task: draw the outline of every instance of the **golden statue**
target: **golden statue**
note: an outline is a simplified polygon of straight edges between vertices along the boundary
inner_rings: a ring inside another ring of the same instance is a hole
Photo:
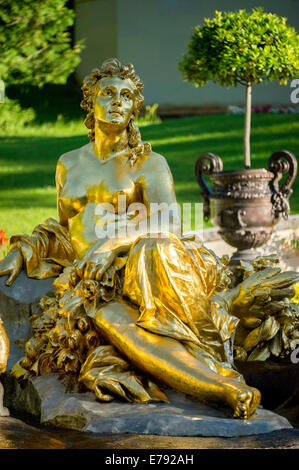
[[[4,372],[6,369],[7,362],[9,354],[9,342],[5,331],[2,322],[1,317],[0,319],[0,374]],[[9,412],[8,409],[3,406],[3,399],[4,391],[2,385],[0,381],[0,417],[3,416],[9,416]]]
[[[217,403],[230,408],[236,418],[249,418],[260,403],[260,391],[249,386],[229,362],[225,346],[233,336],[243,316],[248,323],[247,314],[258,296],[265,297],[266,290],[271,291],[271,279],[277,278],[279,269],[270,264],[262,271],[257,270],[233,289],[228,289],[230,278],[225,259],[220,260],[195,237],[184,237],[181,233],[181,224],[171,173],[164,157],[152,152],[150,144],[143,142],[134,121],[143,103],[143,85],[131,64],[122,65],[117,59],[109,59],[87,77],[83,84],[84,98],[81,105],[87,112],[85,124],[90,130],[90,143],[60,156],[56,176],[59,223],[51,219],[36,227],[32,236],[13,236],[7,257],[0,264],[0,275],[10,275],[6,284],[11,285],[24,265],[28,276],[38,279],[57,276],[54,282],[54,296],[41,298],[42,314],[31,317],[34,336],[26,343],[25,356],[14,366],[13,371],[18,378],[54,372],[62,372],[82,386],[94,391],[99,401],[110,401],[116,396],[135,402],[167,401],[165,385],[205,402]],[[266,279],[268,283],[261,294],[260,284]]]

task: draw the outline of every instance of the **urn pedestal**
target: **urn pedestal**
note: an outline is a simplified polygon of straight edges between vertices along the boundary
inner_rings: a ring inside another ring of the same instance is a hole
[[[275,224],[283,217],[287,220],[290,210],[288,199],[292,193],[291,187],[297,174],[297,162],[295,156],[287,151],[280,151],[272,154],[268,162],[268,169],[247,169],[239,171],[222,171],[223,163],[219,156],[209,153],[200,156],[197,160],[195,167],[195,174],[201,189],[200,193],[204,200],[204,220],[211,218],[214,225],[219,227],[219,233],[224,241],[237,249],[230,261],[231,265],[239,264],[241,260],[253,260],[257,255],[255,249],[262,246],[271,236]],[[212,182],[212,188],[210,188],[205,180],[203,175],[209,175]],[[285,173],[286,177],[280,188],[278,183]]]

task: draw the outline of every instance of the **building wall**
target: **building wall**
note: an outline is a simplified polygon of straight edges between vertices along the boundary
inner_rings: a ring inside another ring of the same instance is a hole
[[[75,41],[85,38],[85,47],[81,56],[82,59],[77,69],[77,75],[80,81],[94,68],[98,67],[104,60],[110,57],[117,57],[117,0],[75,0],[75,7],[76,16],[75,27]]]
[[[205,0],[76,0],[76,38],[86,37],[87,41],[81,64],[78,69],[80,80],[93,68],[98,65],[106,58],[114,56],[125,62],[132,62],[145,84],[144,94],[147,103],[185,105],[243,104],[245,91],[242,86],[229,89],[210,83],[202,88],[196,88],[182,80],[182,76],[177,67],[195,25],[202,24],[205,17],[213,17],[215,10],[225,11],[243,8],[248,10],[257,6],[263,6],[264,10],[288,17],[288,22],[299,31],[299,0],[262,0],[258,1],[246,0],[213,0],[209,2]],[[283,86],[272,84],[253,86],[253,104],[290,104],[290,86]]]

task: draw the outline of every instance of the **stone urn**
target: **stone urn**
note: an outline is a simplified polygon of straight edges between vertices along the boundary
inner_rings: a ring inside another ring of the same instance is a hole
[[[297,174],[297,162],[295,156],[290,152],[283,150],[272,154],[268,162],[268,169],[248,169],[237,171],[222,171],[223,163],[220,157],[211,153],[203,154],[197,159],[195,167],[195,175],[201,189],[200,193],[204,200],[204,220],[211,219],[213,224],[219,227],[219,233],[224,241],[237,249],[230,261],[231,265],[239,264],[241,260],[248,261],[254,259],[257,255],[255,249],[261,246],[268,241],[273,231],[273,227],[282,217],[287,219],[290,211],[289,198],[292,193],[291,187]],[[212,183],[211,189],[205,180],[203,175],[209,175]],[[285,174],[284,181],[279,188],[279,182]]]

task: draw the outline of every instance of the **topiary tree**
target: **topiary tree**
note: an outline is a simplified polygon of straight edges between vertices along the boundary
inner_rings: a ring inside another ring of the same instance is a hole
[[[0,77],[6,85],[28,83],[32,85],[42,86],[47,83],[65,83],[67,78],[74,70],[80,60],[79,55],[82,43],[72,46],[69,28],[74,24],[74,12],[65,6],[67,0],[0,0]]]
[[[223,86],[230,87],[240,84],[246,87],[246,104],[244,138],[244,148],[245,168],[250,168],[250,138],[251,116],[251,95],[252,85],[267,81],[279,80],[279,84],[287,84],[288,80],[299,75],[299,38],[294,28],[286,25],[286,19],[273,14],[264,12],[263,8],[257,8],[248,13],[244,10],[222,14],[216,10],[214,19],[205,19],[205,23],[201,26],[197,26],[188,45],[188,53],[183,55],[183,60],[179,63],[179,67],[185,79],[197,86],[203,86],[210,80]]]

